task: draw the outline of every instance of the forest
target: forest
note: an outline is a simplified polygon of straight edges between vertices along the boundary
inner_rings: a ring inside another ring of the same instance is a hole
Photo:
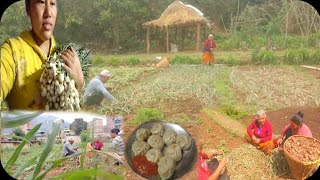
[[[225,50],[231,50],[247,48],[251,49],[270,45],[285,49],[299,47],[319,47],[320,32],[320,18],[319,14],[312,6],[305,2],[296,0],[184,0],[183,3],[192,5],[202,11],[208,22],[206,27],[201,36],[201,40],[204,41],[208,33],[213,33],[220,49]],[[124,0],[120,1],[116,0],[98,0],[94,1],[80,0],[58,0],[58,15],[57,24],[55,30],[55,37],[58,43],[64,43],[73,42],[78,43],[90,49],[94,52],[105,54],[115,53],[119,54],[132,53],[141,53],[145,52],[146,42],[146,30],[142,24],[149,21],[159,18],[162,13],[174,0]],[[4,42],[7,38],[17,36],[23,29],[28,29],[30,25],[28,17],[25,12],[24,1],[19,1],[8,8],[2,17],[0,29],[0,42]],[[153,51],[165,52],[165,32],[161,31],[151,30],[151,38],[155,37],[157,41],[151,41],[151,46],[156,46]],[[193,50],[196,35],[193,26],[183,28],[187,36],[186,43],[190,50]],[[170,36],[172,42],[176,44],[174,36]]]

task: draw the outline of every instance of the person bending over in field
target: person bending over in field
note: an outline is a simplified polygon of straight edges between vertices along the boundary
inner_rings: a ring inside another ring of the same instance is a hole
[[[0,100],[6,100],[9,109],[19,109],[30,110],[45,109],[45,104],[41,94],[40,78],[43,71],[43,65],[56,45],[56,44],[53,34],[55,27],[57,16],[57,0],[25,0],[25,6],[26,12],[30,19],[31,25],[31,30],[24,31],[17,37],[6,40],[1,46],[1,87]],[[62,52],[61,57],[65,62],[64,68],[75,82],[78,92],[84,84],[84,79],[79,58],[77,54],[73,49],[70,49]]]
[[[266,154],[270,154],[274,147],[274,144],[272,138],[272,126],[269,120],[266,119],[266,115],[265,111],[261,110],[259,110],[256,114],[256,118],[247,128],[247,132],[245,133],[245,137],[249,143],[253,144],[255,146]]]
[[[308,126],[303,123],[303,113],[299,111],[299,112],[294,115],[290,120],[289,124],[282,130],[281,137],[276,139],[274,139],[275,146],[279,148],[278,149],[279,151],[283,151],[282,147],[284,142],[291,136],[294,135],[301,135],[309,137],[312,137],[312,134]]]
[[[217,158],[213,158],[218,155],[221,155],[222,153],[221,151],[217,151],[208,153],[203,153],[201,150],[201,148],[198,148],[200,152],[199,154],[198,161],[198,180],[229,180],[230,178],[229,176],[225,174],[221,174],[223,169],[226,165],[227,163],[225,159],[220,159],[222,160],[218,161]],[[205,161],[208,159],[210,159],[210,161]]]
[[[70,137],[68,141],[64,144],[63,149],[62,155],[63,157],[68,156],[77,152],[75,147],[74,149],[72,145],[74,142],[74,141],[73,137]]]
[[[100,105],[100,104],[104,98],[105,98],[113,102],[117,100],[108,92],[108,91],[104,85],[106,83],[107,83],[110,78],[110,72],[107,70],[103,70],[100,74],[100,75],[91,80],[88,85],[86,89],[83,97],[83,101],[85,105],[89,106],[96,105]]]

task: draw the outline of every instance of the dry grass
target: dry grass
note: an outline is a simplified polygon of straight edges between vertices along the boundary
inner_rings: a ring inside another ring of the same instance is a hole
[[[267,109],[273,109],[281,107],[296,106],[320,106],[320,82],[316,79],[301,73],[301,69],[293,67],[281,66],[256,66],[254,67],[241,67],[235,68],[231,74],[231,81],[238,90],[244,92],[246,95],[244,102],[247,105],[252,105]]]
[[[250,144],[245,144],[237,148],[232,150],[227,156],[227,166],[226,168],[231,179],[244,180],[267,179],[265,180],[272,179],[292,179],[291,171],[283,155],[278,153],[277,153],[275,149],[271,156],[267,156],[262,152],[258,150]]]

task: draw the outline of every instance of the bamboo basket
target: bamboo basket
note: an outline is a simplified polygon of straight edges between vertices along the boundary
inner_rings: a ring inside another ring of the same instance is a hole
[[[317,159],[313,161],[305,162],[299,161],[291,156],[286,149],[286,146],[289,139],[292,139],[297,137],[305,139],[305,141],[312,141],[318,143],[320,146],[320,141],[314,138],[304,136],[300,135],[295,135],[290,137],[289,137],[284,144],[284,153],[294,178],[300,180],[308,178],[311,175],[312,171],[316,169],[320,164],[320,157]]]

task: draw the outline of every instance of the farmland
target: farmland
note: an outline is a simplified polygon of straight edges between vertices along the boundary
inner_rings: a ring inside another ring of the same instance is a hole
[[[194,59],[183,64],[183,60],[178,63],[173,62],[169,68],[163,69],[154,68],[155,58],[158,54],[148,55],[135,55],[142,63],[135,65],[123,63],[133,56],[117,56],[119,63],[111,65],[108,61],[108,56],[99,56],[100,60],[98,64],[93,63],[90,69],[91,78],[106,68],[110,70],[112,77],[106,85],[114,96],[119,102],[112,105],[105,100],[97,110],[90,110],[99,113],[120,113],[125,115],[125,132],[128,136],[138,125],[152,119],[164,120],[180,124],[191,133],[194,139],[206,150],[217,149],[222,150],[225,154],[219,158],[226,157],[230,163],[226,168],[232,178],[241,179],[254,179],[264,172],[264,178],[269,179],[291,179],[292,175],[284,157],[275,150],[271,156],[267,156],[246,144],[241,139],[246,127],[254,118],[253,114],[260,109],[267,110],[267,118],[272,122],[274,137],[278,136],[283,128],[288,122],[290,117],[300,110],[305,113],[305,122],[311,129],[315,138],[320,139],[318,131],[320,112],[319,106],[320,100],[320,71],[307,69],[297,65],[276,64],[262,65],[254,65],[250,59],[250,52],[240,54],[244,57],[238,58],[239,54],[231,52],[219,51],[215,54],[220,57],[216,64],[209,66],[205,66],[196,61],[200,58],[199,54],[192,53],[160,54],[164,56],[189,57]],[[253,161],[263,158],[262,163],[247,163],[235,156],[248,156]],[[124,173],[125,178],[139,178],[131,172],[128,166]],[[192,179],[197,176],[195,167],[191,172],[186,175],[186,179]],[[235,57],[231,64],[225,62],[231,57]],[[241,172],[234,170],[235,166],[240,166]],[[246,172],[248,168],[253,169],[256,173]],[[274,53],[280,55],[286,53],[281,51]],[[246,163],[246,167],[241,166]]]

